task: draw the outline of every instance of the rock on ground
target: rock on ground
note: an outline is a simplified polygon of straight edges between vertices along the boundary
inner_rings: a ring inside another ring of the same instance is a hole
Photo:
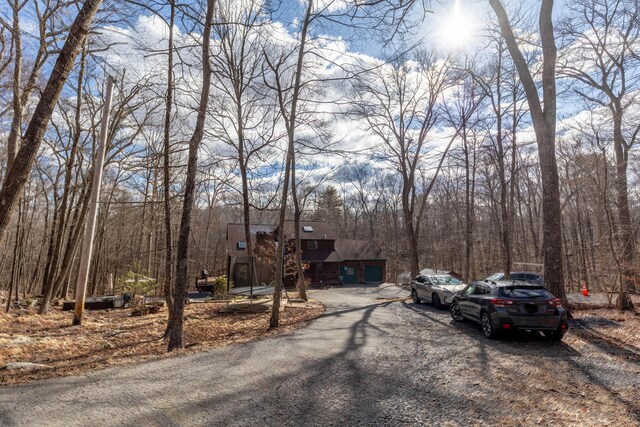
[[[0,367],[0,369],[12,370],[15,369],[23,369],[27,370],[34,369],[38,369],[47,368],[48,366],[49,365],[27,362],[12,362]]]

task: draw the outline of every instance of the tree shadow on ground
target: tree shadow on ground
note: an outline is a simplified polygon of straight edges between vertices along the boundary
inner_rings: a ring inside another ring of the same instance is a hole
[[[178,404],[171,411],[186,414],[200,407],[217,408],[221,411],[216,416],[217,421],[223,420],[228,425],[366,425],[385,424],[392,425],[408,422],[405,411],[388,411],[395,399],[402,399],[404,409],[411,408],[416,413],[421,412],[431,423],[440,424],[448,420],[446,412],[431,412],[423,405],[426,397],[463,408],[467,407],[468,403],[465,396],[452,394],[434,388],[428,383],[420,384],[418,391],[408,383],[399,383],[398,373],[378,370],[374,364],[383,362],[363,363],[363,355],[372,334],[388,334],[371,321],[375,311],[388,306],[391,301],[325,313],[324,317],[361,313],[348,328],[349,332],[346,341],[340,350],[327,357],[308,361],[296,371],[264,378],[247,384],[246,387],[197,402]],[[149,425],[182,425],[184,420],[172,418],[168,411],[160,409],[142,417]],[[229,404],[234,402],[233,411],[228,410]],[[247,417],[247,411],[254,414]]]
[[[614,357],[621,357],[633,364],[640,365],[640,349],[636,346],[626,343],[599,330],[595,327],[591,326],[593,323],[585,322],[581,319],[576,321],[571,321],[571,332],[575,335],[598,348],[600,350]],[[598,328],[600,327],[598,323]]]
[[[356,307],[343,307],[327,313],[308,328],[268,339],[274,345],[262,346],[265,341],[242,344],[211,352],[197,354],[182,360],[195,368],[177,375],[174,371],[177,359],[154,362],[144,369],[133,367],[109,372],[117,377],[115,381],[102,377],[100,387],[105,390],[100,399],[84,399],[80,405],[86,414],[79,420],[89,425],[91,414],[100,414],[106,425],[120,424],[154,426],[203,425],[274,425],[281,426],[314,425],[396,425],[403,424],[442,425],[458,419],[451,414],[464,414],[467,420],[481,421],[489,425],[516,422],[496,406],[484,405],[493,400],[491,374],[478,386],[487,392],[473,402],[465,388],[438,387],[432,372],[425,372],[414,366],[420,353],[416,351],[422,343],[412,340],[414,329],[426,324],[443,333],[433,345],[447,346],[439,366],[443,366],[457,348],[456,338],[446,334],[453,333],[475,340],[480,352],[473,360],[486,367],[495,356],[486,350],[494,349],[521,357],[524,363],[537,347],[565,351],[562,343],[548,343],[540,337],[523,336],[523,342],[513,338],[497,341],[486,340],[479,328],[470,323],[454,323],[446,311],[423,305],[395,302],[384,302]],[[409,312],[408,327],[397,331],[380,329],[389,310],[377,315],[377,311],[387,308]],[[326,350],[300,358],[292,350],[297,346],[306,345],[319,339]],[[409,347],[402,355],[410,358],[402,361],[389,348],[394,345]],[[259,368],[245,365],[248,357],[255,361],[265,357],[269,364]],[[560,356],[584,370],[582,365],[570,356],[576,354],[566,353]],[[95,378],[80,378],[81,386],[90,387]],[[331,333],[320,332],[349,331],[334,341]],[[438,410],[431,410],[432,402],[447,402]],[[351,316],[346,322],[319,321]],[[466,352],[474,343],[459,339]],[[519,374],[515,365],[507,383]],[[65,393],[64,400],[73,397],[73,393]],[[427,360],[435,366],[436,358]]]
[[[545,358],[563,358],[569,356],[580,356],[579,352],[563,342],[554,342],[542,337],[541,333],[517,330],[502,334],[495,340],[488,339],[483,334],[480,325],[472,321],[457,322],[453,320],[445,309],[437,309],[430,305],[402,302],[405,307],[451,330],[460,332],[479,343],[486,345],[499,351],[521,356],[529,356],[533,352]],[[548,351],[550,347],[554,349],[553,353]]]
[[[640,403],[637,398],[630,395],[625,395],[626,390],[622,391],[616,386],[615,388],[610,384],[601,379],[592,371],[591,367],[571,358],[567,358],[566,363],[574,369],[578,371],[587,378],[590,383],[598,387],[604,391],[610,396],[612,400],[619,402],[626,407],[630,415],[640,424]]]

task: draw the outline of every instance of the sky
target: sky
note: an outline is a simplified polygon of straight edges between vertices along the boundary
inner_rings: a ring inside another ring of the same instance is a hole
[[[424,22],[414,29],[414,37],[405,43],[409,45],[419,41],[427,47],[458,55],[473,53],[484,45],[482,30],[487,20],[493,17],[487,1],[471,0],[432,2],[432,13],[428,13]],[[133,28],[115,27],[105,33],[110,42],[118,43],[104,57],[113,69],[127,68],[131,78],[149,73],[158,73],[158,79],[163,80],[163,56],[145,54],[136,48],[142,47],[161,50],[166,43],[167,27],[157,18],[143,15],[131,23]],[[357,37],[346,33],[343,26],[324,21],[314,28],[314,36],[322,36],[324,40],[322,49],[324,56],[331,56],[337,63],[359,61],[374,63],[386,55],[384,47],[373,34],[369,37]],[[343,106],[326,104],[322,107],[328,118],[328,125],[339,149],[350,151],[354,157],[376,143],[376,137],[367,132],[366,126],[362,121],[336,114],[343,112]],[[276,21],[271,34],[281,39],[294,41],[300,26],[298,17],[303,16],[304,6],[300,0],[283,0],[280,7],[271,17]],[[200,80],[198,66],[183,68],[183,90],[189,89],[196,90]],[[431,138],[432,145],[444,147],[453,130],[445,127],[437,127]],[[344,94],[345,84],[337,83],[325,87],[325,100],[338,99]],[[322,77],[340,77],[340,70],[336,67],[318,65]],[[343,154],[328,157],[323,161],[326,170],[344,161]],[[188,63],[198,64],[198,52],[187,49],[180,54]],[[196,97],[183,101],[182,106],[187,122],[191,119],[187,108],[195,103]],[[579,106],[563,103],[561,113],[567,114],[576,112]],[[536,14],[539,0],[527,0],[528,6]],[[177,38],[182,38],[184,44],[188,44],[188,35],[183,27]],[[532,132],[523,131],[524,140],[532,138]],[[562,2],[556,5],[556,13],[560,14]],[[340,2],[335,2],[335,10],[340,12]],[[305,130],[301,130],[299,135],[306,136]],[[320,0],[327,3],[332,0]]]
[[[166,45],[167,27],[159,18],[141,14],[101,30],[104,44],[112,44],[107,52],[98,55],[117,74],[124,68],[131,84],[143,76],[150,75],[158,82],[156,92],[162,92],[165,73],[165,56],[159,53]],[[432,3],[432,10],[414,31],[413,38],[406,41],[405,47],[419,41],[428,47],[458,55],[475,52],[485,44],[480,30],[493,13],[485,0],[452,0]],[[345,159],[368,161],[367,150],[380,142],[363,121],[344,115],[345,104],[326,102],[340,99],[349,89],[345,81],[338,81],[324,85],[322,113],[327,119],[325,125],[333,136],[333,146],[338,152],[302,160],[304,169],[311,170],[311,164],[322,175],[342,165]],[[314,31],[314,36],[322,36],[318,50],[338,63],[350,63],[359,62],[376,64],[389,53],[373,34],[368,37],[355,37],[345,31],[343,26],[324,21]],[[179,123],[183,125],[174,133],[175,139],[187,139],[190,126],[194,119],[193,110],[198,98],[192,94],[198,90],[200,82],[199,51],[191,47],[193,34],[187,34],[183,25],[177,33],[177,42],[182,44],[180,55],[187,65],[179,67],[178,104]],[[300,26],[296,16],[301,16],[305,6],[298,0],[283,0],[280,8],[273,14],[274,24],[268,28],[269,36],[285,45],[295,41]],[[435,158],[437,154],[446,144],[453,132],[452,128],[439,125],[431,133],[429,143]],[[323,78],[343,77],[339,66],[321,64],[316,61],[307,65]],[[561,116],[573,116],[583,107],[577,103],[564,102],[559,104]],[[523,129],[519,141],[533,142],[532,129]],[[313,138],[313,128],[300,128],[299,137]],[[536,13],[540,0],[526,0],[527,5]],[[225,149],[223,144],[210,142],[209,150]],[[562,2],[556,2],[556,18],[562,15]],[[570,118],[566,123],[561,121],[558,129],[571,128]],[[262,177],[266,180],[277,181],[277,175]],[[269,167],[278,172],[278,163]],[[334,7],[339,11],[340,3],[336,2]],[[264,171],[264,167],[256,166],[256,170]],[[332,0],[320,0],[326,3]],[[422,16],[418,12],[414,17]]]

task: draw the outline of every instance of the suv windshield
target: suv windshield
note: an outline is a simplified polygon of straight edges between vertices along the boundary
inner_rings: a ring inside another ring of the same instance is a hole
[[[504,277],[503,273],[495,273],[487,278],[487,280],[495,281],[500,280]]]
[[[509,286],[507,287],[499,287],[499,295],[504,297],[517,298],[525,298],[546,299],[551,298],[554,296],[543,287],[521,286]]]
[[[450,275],[439,275],[437,276],[430,276],[433,282],[434,282],[439,285],[452,286],[456,286],[461,284],[462,282],[454,277]]]

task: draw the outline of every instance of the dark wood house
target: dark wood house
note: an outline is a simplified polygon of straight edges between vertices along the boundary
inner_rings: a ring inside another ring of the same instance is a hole
[[[302,261],[309,265],[305,275],[312,285],[337,285],[343,283],[375,283],[384,282],[386,275],[386,259],[380,247],[372,241],[340,239],[329,222],[303,221],[300,226]],[[249,258],[247,254],[244,224],[229,224],[227,229],[228,275],[236,286],[248,286],[250,282]],[[278,230],[276,225],[252,224],[250,238],[257,253],[254,259],[258,283],[272,283],[275,273],[273,258],[264,255],[270,252],[264,249],[278,244],[276,240]],[[285,224],[285,239],[290,242],[295,237],[293,220]],[[293,277],[289,277],[288,283],[293,283]]]
[[[335,241],[335,245],[336,251],[341,255],[340,270],[340,274],[344,283],[361,283],[382,282],[386,276],[386,260],[382,250],[375,242],[367,240],[354,240],[340,239]]]

